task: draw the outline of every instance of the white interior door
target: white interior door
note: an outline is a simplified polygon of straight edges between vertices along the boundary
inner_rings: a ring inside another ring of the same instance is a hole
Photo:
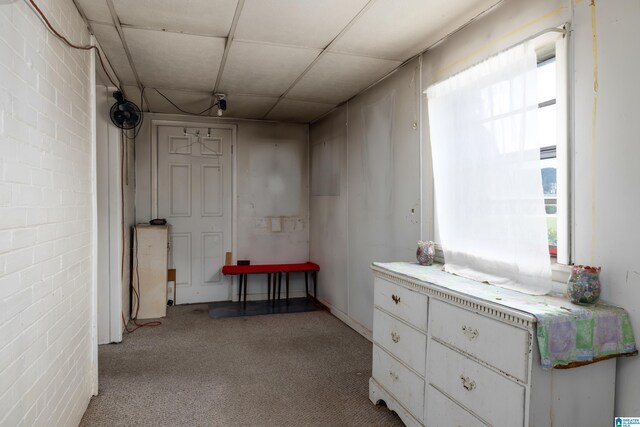
[[[159,125],[157,129],[158,159],[158,217],[167,219],[170,226],[169,237],[169,266],[176,269],[176,304],[230,300],[230,280],[220,273],[225,259],[225,252],[232,252],[232,149],[235,133],[233,127],[225,126],[198,127],[188,126],[186,136],[183,127]]]

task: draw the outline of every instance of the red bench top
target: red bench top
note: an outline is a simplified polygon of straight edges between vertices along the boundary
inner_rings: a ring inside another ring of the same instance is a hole
[[[318,264],[310,262],[304,262],[306,263],[286,264],[273,264],[251,265],[227,265],[222,268],[222,273],[226,275],[251,274],[266,273],[289,272],[318,271],[321,269]]]

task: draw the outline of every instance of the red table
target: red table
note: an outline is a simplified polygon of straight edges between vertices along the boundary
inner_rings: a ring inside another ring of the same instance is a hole
[[[318,264],[310,262],[305,263],[287,264],[238,265],[230,265],[222,267],[222,273],[226,275],[239,275],[239,287],[238,292],[239,300],[242,300],[242,291],[244,283],[244,307],[246,308],[247,287],[248,277],[249,274],[267,274],[268,280],[268,298],[271,299],[271,283],[273,277],[273,303],[275,306],[276,294],[276,279],[277,281],[277,287],[278,299],[280,299],[280,293],[282,274],[285,273],[286,281],[286,298],[287,304],[289,297],[289,273],[298,272],[305,272],[305,285],[306,295],[308,295],[308,273],[312,274],[314,289],[314,298],[317,302],[317,273],[320,269]]]

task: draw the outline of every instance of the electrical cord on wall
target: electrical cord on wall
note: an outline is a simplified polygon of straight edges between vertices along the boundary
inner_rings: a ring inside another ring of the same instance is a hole
[[[48,31],[65,44],[73,49],[89,51],[90,50],[96,50],[100,65],[110,82],[120,93],[122,90],[118,84],[117,85],[107,69],[102,51],[96,45],[77,45],[73,43],[58,31],[53,26],[47,17],[34,0],[23,0],[28,4],[45,26]],[[141,120],[137,130],[134,133],[134,139],[138,134],[142,126],[141,127],[144,117],[143,106],[145,86],[141,91],[140,110],[141,116]],[[126,138],[131,139],[127,134]]]
[[[55,29],[39,6],[35,2],[34,0],[24,0],[27,4],[31,6],[34,11],[45,25],[48,31],[68,46],[78,50],[95,50],[96,52],[101,66],[108,78],[114,87],[121,91],[120,87],[115,82],[107,70],[102,53],[98,47],[94,45],[77,45],[71,42],[63,35]]]
[[[137,250],[138,246],[138,239],[137,232],[134,232],[135,240],[135,270],[138,286],[138,290],[134,285],[132,280],[130,280],[130,286],[135,296],[135,313],[131,319],[135,326],[134,328],[130,330],[125,320],[124,313],[121,313],[124,328],[128,333],[132,333],[142,327],[147,327],[160,326],[162,323],[158,321],[153,321],[140,324],[137,321],[140,302],[140,279],[138,267],[138,254]],[[125,149],[127,149],[126,142],[125,144],[126,139],[121,137],[121,160],[120,164],[121,194],[122,215],[121,218],[122,240],[123,244],[122,248],[121,267],[122,274],[124,274],[124,268],[125,250],[124,246],[125,238],[125,219],[124,208],[125,204],[124,187]],[[135,133],[134,135],[134,144],[135,142]],[[123,136],[125,131],[122,130]]]
[[[181,112],[190,115],[204,116],[208,116],[203,113],[206,113],[216,107],[220,105],[220,101],[214,103],[214,104],[198,113],[190,112],[185,110],[180,107],[175,103],[159,90],[156,88],[151,88],[154,90],[173,106]]]
[[[43,22],[48,31],[68,46],[74,49],[81,50],[95,50],[97,54],[101,67],[105,73],[110,82],[118,91],[123,92],[120,87],[114,80],[107,69],[103,55],[100,49],[94,45],[77,45],[73,43],[57,30],[53,26],[47,17],[34,0],[24,0],[32,9],[37,15],[39,19]],[[174,107],[183,113],[191,115],[202,116],[208,116],[207,113],[214,108],[222,106],[220,100],[209,107],[201,111],[196,113],[185,110],[179,106],[157,88],[152,88]],[[147,88],[143,86],[140,95],[140,111],[142,115],[142,119],[138,128],[134,133],[133,139],[135,139],[140,131],[144,115],[143,109],[144,99],[144,93]],[[126,138],[131,139],[127,134]]]
[[[122,91],[120,87],[114,80],[107,69],[103,55],[100,49],[94,45],[76,45],[55,29],[47,17],[34,0],[24,0],[32,9],[43,23],[48,31],[65,44],[73,49],[89,51],[95,50],[101,66],[110,82],[118,91]],[[124,152],[126,148],[125,141],[131,139],[123,130],[121,141],[121,163],[120,168],[122,213],[121,218],[122,240],[123,243],[121,261],[121,274],[124,274],[124,269],[125,251],[124,247],[125,237],[125,217],[124,208],[125,204],[124,189],[124,161],[125,157]],[[149,326],[159,326],[162,322],[154,321],[140,324],[136,321],[138,313],[140,300],[140,293],[130,280],[130,285],[136,297],[136,310],[132,320],[136,327],[130,330],[125,319],[124,313],[121,313],[122,320],[124,328],[129,334],[142,327]],[[136,253],[136,273],[139,288],[139,278],[137,252]],[[144,86],[141,92],[141,114],[143,105],[144,95]],[[141,127],[141,126],[134,132],[133,139],[134,144]],[[136,234],[136,248],[137,246],[137,232]]]

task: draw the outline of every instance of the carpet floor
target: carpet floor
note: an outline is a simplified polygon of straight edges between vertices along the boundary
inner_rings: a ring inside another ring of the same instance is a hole
[[[99,346],[99,395],[92,399],[80,425],[87,426],[403,426],[401,420],[384,406],[375,406],[368,400],[368,381],[371,374],[372,344],[326,311],[212,319],[208,316],[206,304],[171,307],[161,326],[142,328],[124,338],[123,343]]]

